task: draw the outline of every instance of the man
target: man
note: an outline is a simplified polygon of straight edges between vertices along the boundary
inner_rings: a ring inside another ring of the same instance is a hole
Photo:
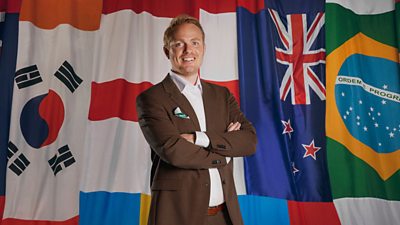
[[[171,71],[164,80],[141,94],[137,99],[137,108],[140,127],[153,152],[153,162],[151,183],[152,197],[148,225],[223,225],[228,224],[243,225],[233,179],[233,161],[230,157],[239,157],[254,154],[256,146],[256,137],[255,130],[240,111],[238,105],[228,89],[200,80],[198,72],[202,62],[205,48],[204,39],[204,32],[197,19],[183,15],[173,19],[164,34],[164,51],[172,66]]]

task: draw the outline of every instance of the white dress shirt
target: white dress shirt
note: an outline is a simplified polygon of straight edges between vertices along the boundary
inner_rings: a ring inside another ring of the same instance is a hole
[[[195,145],[203,147],[208,147],[210,143],[208,136],[204,133],[206,130],[206,121],[203,102],[202,93],[202,88],[201,83],[198,77],[194,85],[189,82],[179,75],[171,71],[170,75],[172,79],[178,88],[181,92],[187,99],[193,108],[198,119],[201,131],[196,131]],[[210,195],[209,206],[216,206],[222,204],[224,200],[221,178],[218,169],[214,168],[209,168],[210,180]]]

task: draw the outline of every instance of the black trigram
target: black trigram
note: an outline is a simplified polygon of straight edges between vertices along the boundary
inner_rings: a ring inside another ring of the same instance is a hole
[[[9,169],[19,176],[20,175],[23,173],[30,163],[30,161],[21,153],[8,167]],[[8,144],[8,146],[7,157],[9,161],[13,155],[14,156],[17,153],[18,149],[11,141]]]
[[[11,157],[14,156],[15,152],[16,154],[19,149],[10,141],[9,141],[8,145],[7,158],[9,161]]]
[[[77,89],[82,82],[82,80],[75,72],[70,64],[66,61],[64,61],[64,62],[57,71],[54,75],[62,82],[63,82],[72,93]]]
[[[36,65],[32,65],[18,70],[15,75],[15,81],[19,89],[25,88],[36,84],[42,82],[42,79],[40,74]]]
[[[48,162],[50,166],[53,171],[54,175],[55,175],[59,172],[64,168],[68,167],[74,163],[75,163],[75,160],[67,144],[64,146],[58,149],[58,153],[53,156]]]

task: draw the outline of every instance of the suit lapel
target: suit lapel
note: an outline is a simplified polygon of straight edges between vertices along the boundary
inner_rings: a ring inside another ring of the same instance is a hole
[[[167,93],[168,93],[170,98],[179,106],[183,113],[184,113],[189,116],[191,121],[192,121],[195,128],[195,130],[199,131],[201,130],[199,124],[198,119],[190,103],[186,98],[179,90],[176,86],[175,84],[170,77],[170,75],[167,75],[165,79],[162,82],[164,88],[166,92]]]

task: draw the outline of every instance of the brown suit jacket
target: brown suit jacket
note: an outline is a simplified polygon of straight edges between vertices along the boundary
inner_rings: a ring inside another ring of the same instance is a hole
[[[222,180],[224,196],[229,214],[234,225],[243,225],[233,179],[233,159],[227,164],[225,156],[238,157],[254,154],[256,147],[256,135],[253,127],[241,112],[236,101],[227,88],[222,87],[202,81],[203,95],[203,101],[205,112],[207,129],[206,133],[210,140],[210,146],[206,148],[199,147],[180,137],[181,133],[192,133],[200,130],[199,122],[193,109],[185,97],[178,89],[168,74],[164,80],[139,95],[137,99],[137,108],[140,127],[153,152],[152,181],[151,187],[152,197],[148,225],[205,225],[210,193],[210,185],[209,168],[218,168]],[[230,122],[241,122],[241,130],[228,132],[226,130]],[[173,112],[178,106],[184,114],[189,115],[189,119],[176,116]]]

